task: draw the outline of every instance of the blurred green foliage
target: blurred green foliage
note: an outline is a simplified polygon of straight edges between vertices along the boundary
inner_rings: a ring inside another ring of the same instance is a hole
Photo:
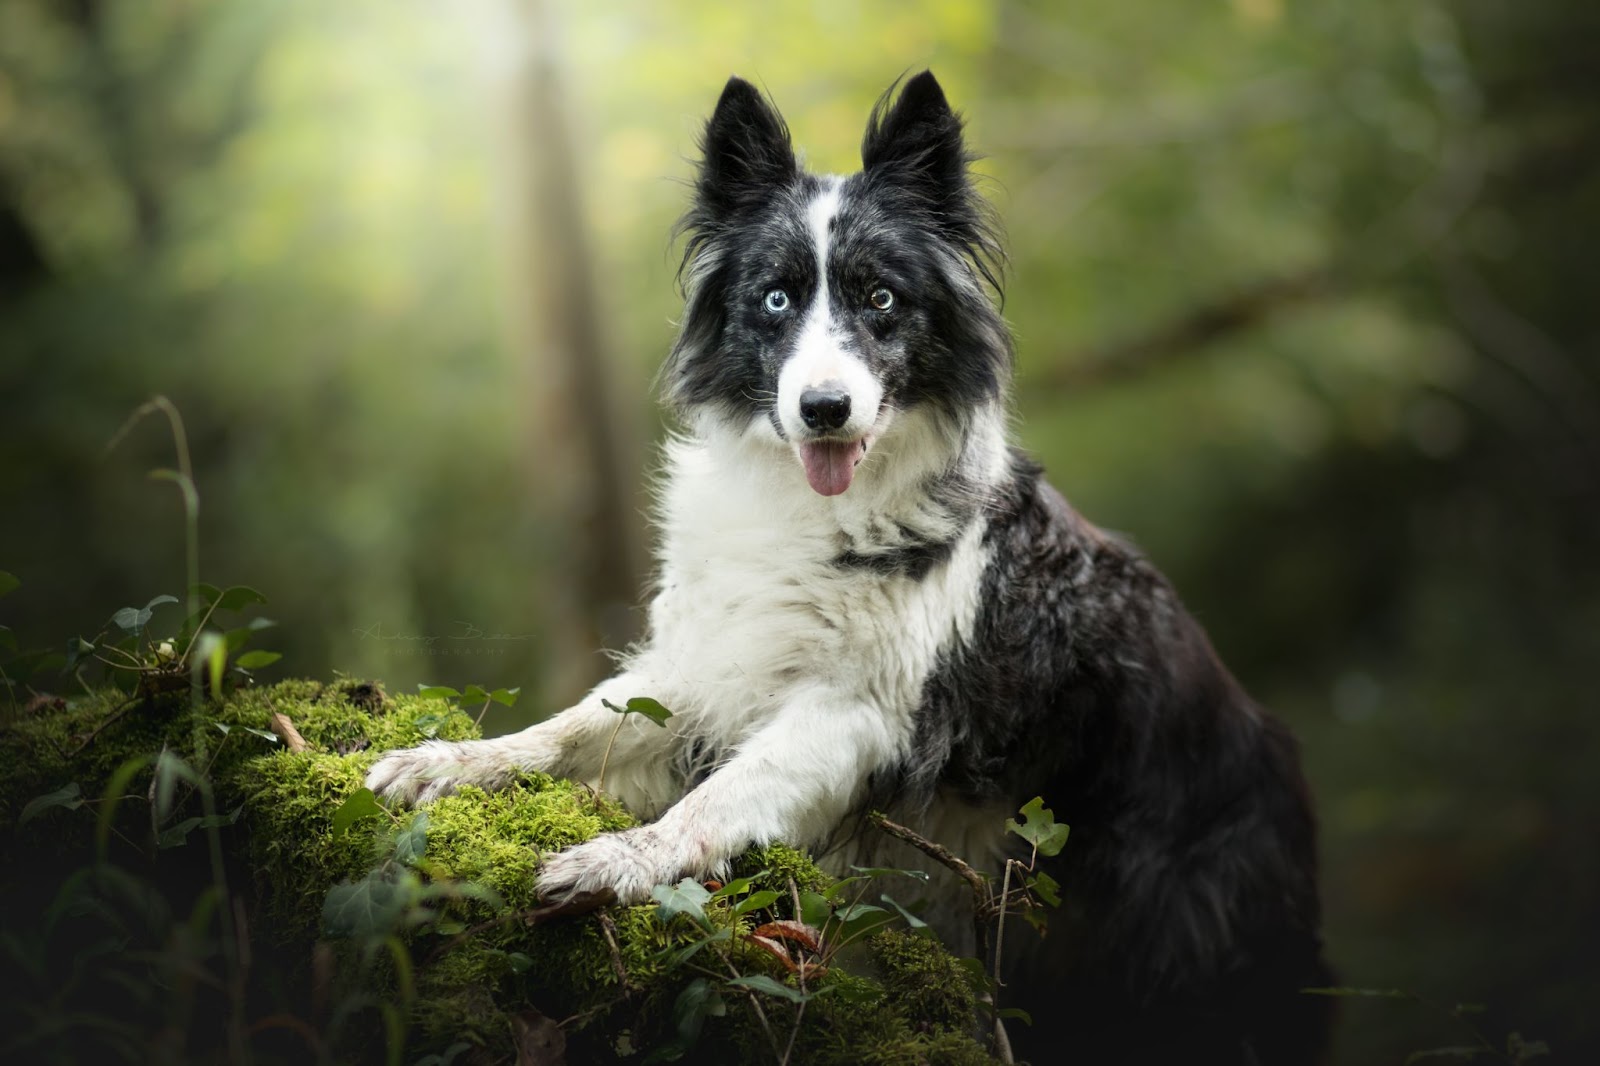
[[[1300,733],[1324,822],[1329,946],[1344,981],[1490,1004],[1485,1024],[1550,1040],[1558,1062],[1600,1057],[1600,850],[1600,749],[1589,677],[1600,658],[1600,571],[1594,564],[1600,443],[1592,236],[1600,215],[1600,9],[1578,0],[1128,3],[610,4],[505,0],[253,4],[12,0],[0,9],[0,560],[24,580],[2,619],[34,647],[97,628],[113,608],[183,586],[182,512],[144,472],[171,463],[170,444],[152,427],[101,455],[125,414],[156,391],[172,395],[189,422],[200,491],[202,575],[219,584],[250,583],[272,598],[285,670],[544,691],[485,720],[491,733],[556,707],[605,660],[552,661],[572,618],[575,520],[561,385],[518,331],[532,294],[564,267],[524,222],[528,160],[566,150],[578,177],[597,323],[628,468],[644,469],[659,426],[648,392],[678,309],[667,233],[683,202],[697,128],[729,72],[759,78],[778,102],[815,169],[851,170],[869,104],[901,72],[932,65],[967,118],[980,169],[1012,235],[1006,310],[1019,337],[1019,432],[1082,511],[1142,543],[1175,580],[1237,673]],[[1429,1018],[1377,999],[1346,1003],[1339,1062],[1387,1062],[1440,1042]],[[570,145],[529,138],[523,88],[530,63],[559,77]],[[600,629],[620,641],[637,618]]]

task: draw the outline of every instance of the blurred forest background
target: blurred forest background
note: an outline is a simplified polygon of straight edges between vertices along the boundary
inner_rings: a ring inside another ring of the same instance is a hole
[[[0,29],[0,565],[24,580],[3,615],[24,646],[51,647],[183,582],[182,516],[174,491],[144,475],[174,461],[165,427],[150,419],[107,456],[105,444],[139,402],[168,393],[187,419],[201,497],[201,576],[258,588],[270,599],[280,674],[377,676],[390,684],[523,685],[524,700],[488,725],[504,731],[569,703],[636,629],[648,540],[644,475],[663,429],[650,386],[678,308],[668,230],[684,203],[695,138],[728,73],[754,77],[773,94],[815,170],[852,171],[868,106],[895,76],[931,65],[965,115],[1014,254],[1006,307],[1020,344],[1018,432],[1082,511],[1141,543],[1173,578],[1244,682],[1298,730],[1323,818],[1329,948],[1345,983],[1488,1004],[1484,1032],[1548,1039],[1558,1062],[1600,1062],[1600,711],[1593,680],[1600,657],[1600,383],[1595,238],[1600,229],[1600,6],[1589,0],[1291,0],[726,4],[585,4],[569,0],[4,1]],[[1346,1000],[1338,1061],[1395,1064],[1417,1049],[1465,1042],[1448,1018],[1416,1003]],[[40,673],[33,686],[60,692],[71,680]]]

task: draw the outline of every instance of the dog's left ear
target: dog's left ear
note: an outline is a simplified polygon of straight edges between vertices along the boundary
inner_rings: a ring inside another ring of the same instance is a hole
[[[908,80],[891,106],[892,85],[872,108],[862,145],[862,161],[865,172],[893,172],[894,176],[933,197],[937,205],[969,193],[966,168],[969,160],[962,140],[962,122],[950,106],[932,71],[923,71]]]

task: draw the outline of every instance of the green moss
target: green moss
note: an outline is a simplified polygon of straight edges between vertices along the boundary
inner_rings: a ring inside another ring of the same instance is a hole
[[[871,937],[870,944],[885,988],[905,1015],[923,1020],[935,1028],[957,1031],[970,1024],[975,1011],[975,996],[967,975],[940,943],[926,936],[896,931],[886,931]]]
[[[225,703],[189,708],[186,693],[127,704],[113,694],[97,695],[13,725],[0,734],[0,810],[8,859],[25,855],[41,839],[88,841],[94,820],[91,808],[50,812],[16,834],[16,817],[27,800],[74,780],[92,798],[126,759],[171,750],[210,772],[220,809],[244,808],[239,824],[222,830],[228,848],[253,875],[259,919],[251,928],[295,948],[318,937],[323,902],[331,886],[360,879],[382,862],[393,870],[396,835],[421,815],[400,811],[361,821],[335,837],[331,820],[382,752],[433,737],[468,740],[478,733],[467,715],[443,701],[385,694],[372,684],[292,681],[235,694]],[[594,915],[529,925],[541,855],[634,823],[618,804],[570,782],[530,773],[493,794],[469,787],[429,805],[425,851],[414,867],[424,880],[443,886],[464,882],[494,890],[505,908],[452,892],[420,902],[400,934],[414,972],[413,1047],[439,1049],[462,1038],[501,1058],[513,1049],[512,1016],[532,1005],[551,1018],[568,1018],[573,1039],[602,1059],[614,1054],[614,1033],[627,1028],[637,1048],[655,1047],[673,1034],[672,1004],[696,971],[672,966],[669,949],[706,935],[684,919],[665,927],[653,905],[609,908],[610,939]],[[837,989],[810,1002],[793,1060],[810,1064],[990,1062],[968,1032],[973,1024],[972,993],[950,955],[928,939],[890,933],[871,940],[877,975],[850,974],[839,964],[821,981]],[[708,1019],[697,1056],[767,1059],[772,1052],[743,995],[727,991],[728,1016]],[[735,865],[742,876],[767,870],[766,886],[823,892],[832,882],[805,853],[777,843],[749,851]],[[394,996],[405,983],[384,952],[350,952],[368,989]],[[736,935],[724,945],[740,972],[786,979],[780,964]],[[266,730],[273,712],[288,716],[312,750],[296,754],[250,730]],[[132,800],[118,806],[121,827],[132,840],[150,840],[149,805]],[[715,926],[746,930],[751,922],[720,905],[708,910]],[[785,1040],[793,1009],[781,1000],[766,1000],[770,1018]],[[129,784],[127,796],[145,797],[151,780],[148,767]]]

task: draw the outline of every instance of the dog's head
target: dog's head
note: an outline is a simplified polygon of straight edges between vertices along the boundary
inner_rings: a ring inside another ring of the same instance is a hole
[[[1002,252],[991,212],[972,186],[960,120],[929,71],[884,94],[870,114],[862,147],[863,170],[847,177],[812,175],[798,165],[783,118],[749,82],[730,78],[705,131],[694,201],[680,226],[688,236],[682,269],[687,305],[678,336],[662,375],[666,400],[691,419],[714,418],[791,450],[813,490],[828,497],[848,490],[861,460],[905,412],[920,408],[955,421],[1000,398],[1010,377],[1010,336],[994,306]]]

